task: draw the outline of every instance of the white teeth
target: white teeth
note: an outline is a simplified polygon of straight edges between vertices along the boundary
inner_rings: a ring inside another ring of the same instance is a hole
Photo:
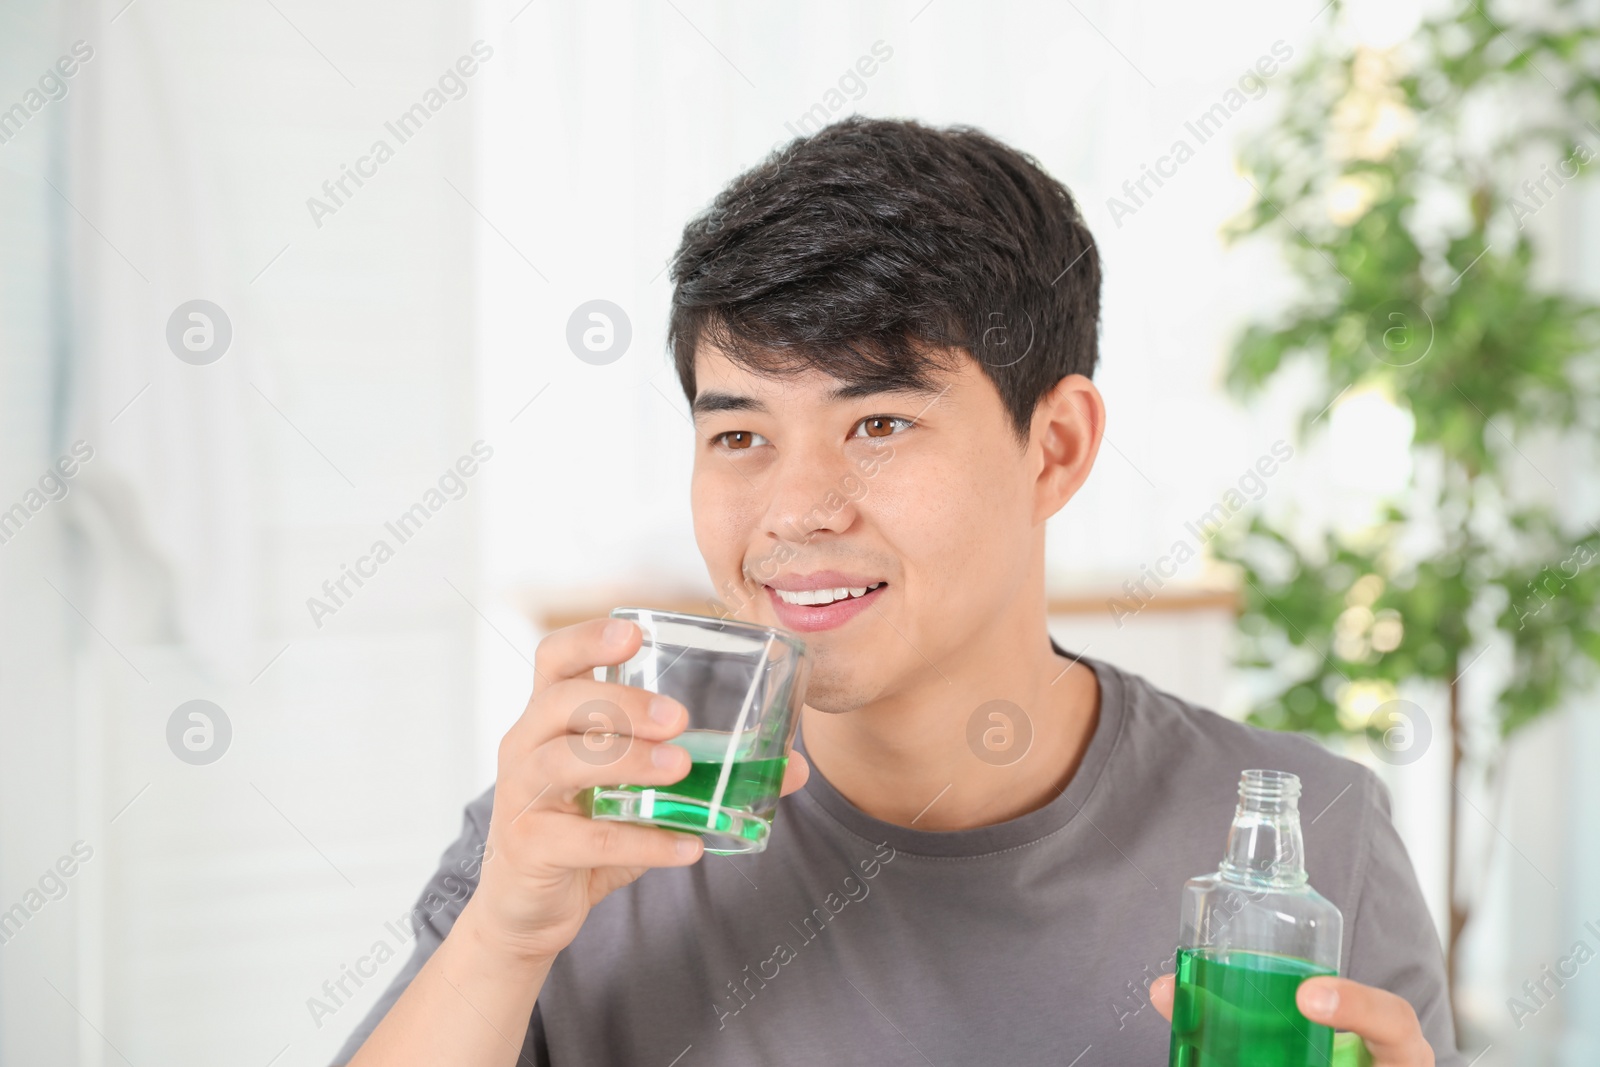
[[[829,604],[843,599],[860,597],[884,584],[880,582],[865,587],[824,589],[797,591],[774,590],[780,599],[789,604],[811,606]]]

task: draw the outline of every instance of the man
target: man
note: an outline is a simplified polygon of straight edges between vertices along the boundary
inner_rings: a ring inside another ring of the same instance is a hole
[[[1304,738],[1248,728],[1189,704],[1110,664],[1065,653],[1046,634],[1044,526],[1085,483],[1102,438],[1106,410],[1095,386],[1100,270],[1095,245],[1067,191],[1023,155],[976,131],[853,118],[796,142],[737,180],[687,229],[673,265],[672,351],[697,432],[692,494],[696,538],[714,583],[738,617],[802,632],[814,657],[807,702],[768,849],[754,857],[704,857],[694,836],[583,818],[573,800],[582,787],[616,781],[668,785],[688,772],[689,755],[669,742],[687,723],[677,702],[593,680],[594,667],[626,661],[642,642],[632,623],[599,619],[552,633],[538,645],[534,696],[500,746],[497,785],[467,807],[464,829],[418,904],[416,954],[339,1057],[363,1066],[415,1064],[694,1065],[711,1064],[1147,1064],[1164,1062],[1181,884],[1220,861],[1242,768],[1276,768],[1303,779],[1308,876],[1344,913],[1341,977],[1303,982],[1297,1001],[1309,1019],[1361,1034],[1380,1066],[1457,1062],[1439,944],[1377,778]],[[598,698],[618,708],[627,751],[603,766],[580,755],[581,708]]]

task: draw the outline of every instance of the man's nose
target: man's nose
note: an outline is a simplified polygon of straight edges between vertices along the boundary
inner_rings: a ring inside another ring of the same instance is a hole
[[[765,518],[766,532],[787,541],[807,541],[820,532],[840,533],[850,528],[857,518],[856,500],[859,494],[852,491],[859,481],[855,467],[841,449],[818,442],[791,449],[780,457],[771,474],[767,512]]]

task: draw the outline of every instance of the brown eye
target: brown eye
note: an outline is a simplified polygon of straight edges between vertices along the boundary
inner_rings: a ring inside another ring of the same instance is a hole
[[[899,417],[885,416],[873,416],[862,420],[857,426],[857,436],[881,438],[893,435],[900,429],[911,425],[911,420]]]
[[[745,450],[764,440],[760,435],[747,431],[729,431],[718,435],[713,441],[731,450]]]

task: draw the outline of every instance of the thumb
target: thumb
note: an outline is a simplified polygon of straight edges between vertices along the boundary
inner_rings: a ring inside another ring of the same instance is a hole
[[[1172,1012],[1175,981],[1175,976],[1169,972],[1153,980],[1148,988],[1151,1003],[1162,1017],[1170,1022],[1172,1017]]]
[[[802,753],[792,751],[788,759],[780,789],[780,796],[785,796],[802,788],[808,780],[810,775],[810,767]]]

